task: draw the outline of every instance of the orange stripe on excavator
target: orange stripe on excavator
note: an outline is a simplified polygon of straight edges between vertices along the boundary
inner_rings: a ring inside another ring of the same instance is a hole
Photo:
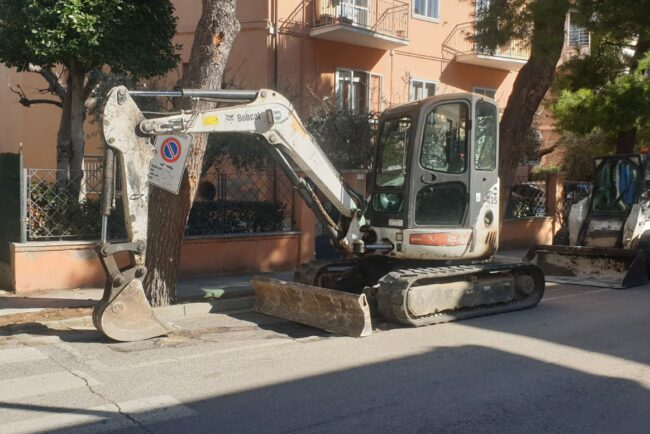
[[[442,233],[429,233],[411,234],[409,237],[409,243],[412,245],[445,246],[459,246],[466,245],[470,238],[470,233],[466,232],[462,233]]]

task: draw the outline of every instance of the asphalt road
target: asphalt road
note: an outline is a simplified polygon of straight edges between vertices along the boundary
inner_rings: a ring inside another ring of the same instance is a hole
[[[107,343],[93,330],[54,330],[36,325],[26,332],[0,338],[0,433],[52,431],[91,432],[109,431],[174,433],[179,432],[308,432],[543,433],[650,433],[650,285],[622,291],[570,286],[551,286],[537,309],[415,329],[382,327],[370,337],[359,339],[331,335],[313,329],[251,313],[195,316],[177,324],[184,329],[169,337],[136,343]]]

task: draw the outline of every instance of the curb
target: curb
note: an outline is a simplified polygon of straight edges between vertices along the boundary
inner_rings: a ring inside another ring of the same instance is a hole
[[[222,313],[235,311],[248,310],[252,309],[255,302],[255,296],[249,296],[237,297],[220,300],[182,303],[174,305],[159,307],[154,308],[154,311],[160,319],[168,319],[185,316],[212,313]]]
[[[220,300],[196,302],[187,302],[174,305],[158,307],[153,308],[154,312],[159,319],[167,321],[186,316],[197,315],[211,313],[225,313],[241,311],[250,311],[255,303],[255,296],[245,296]],[[59,320],[43,322],[44,325],[60,328],[94,329],[91,316],[85,316],[83,317],[71,318],[63,320]]]

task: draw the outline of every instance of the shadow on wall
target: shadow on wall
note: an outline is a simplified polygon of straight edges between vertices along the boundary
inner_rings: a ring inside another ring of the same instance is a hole
[[[2,212],[0,212],[0,261],[10,262],[10,254],[9,243],[20,241],[20,202],[19,198],[20,190],[20,165],[19,154],[7,153],[0,153],[0,196],[2,204]]]
[[[497,89],[502,84],[509,74],[509,71],[464,64],[452,61],[447,64],[442,73],[440,79],[442,87],[446,84],[465,91],[471,92],[474,86],[492,88]],[[444,87],[441,91],[445,92]]]
[[[20,165],[19,154],[9,153],[0,153],[0,198],[2,205],[2,212],[0,212],[0,289],[9,290],[11,287],[10,268],[10,243],[20,241]]]

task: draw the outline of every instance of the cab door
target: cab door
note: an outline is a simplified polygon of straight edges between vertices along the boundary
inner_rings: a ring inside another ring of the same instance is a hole
[[[498,160],[499,144],[498,131],[498,110],[493,101],[479,97],[474,101],[473,122],[473,131],[470,185],[472,194],[469,199],[469,215],[471,219],[470,224],[478,234],[481,241],[486,239],[491,249],[496,249],[499,220],[499,193]]]
[[[470,228],[470,222],[468,218],[469,202],[470,168],[469,162],[471,133],[471,100],[460,99],[444,101],[422,109],[418,134],[418,144],[413,156],[409,221],[409,228]]]

